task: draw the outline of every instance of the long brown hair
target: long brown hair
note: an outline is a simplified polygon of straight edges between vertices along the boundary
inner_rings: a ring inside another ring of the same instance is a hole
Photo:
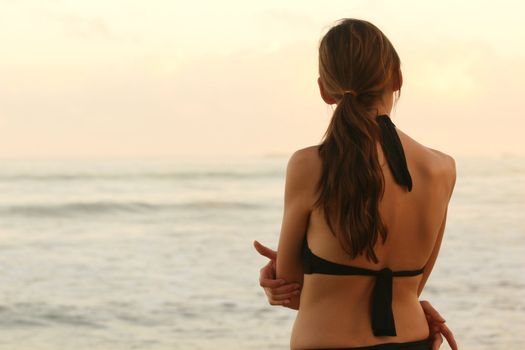
[[[391,42],[375,25],[363,20],[346,18],[341,20],[324,35],[319,46],[319,77],[325,93],[338,102],[328,127],[319,146],[319,154],[323,162],[322,175],[317,185],[318,197],[314,206],[322,208],[326,220],[332,233],[337,237],[342,247],[353,258],[366,252],[367,259],[377,264],[378,260],[373,248],[380,235],[384,244],[388,233],[379,213],[379,202],[384,193],[384,178],[378,158],[376,145],[381,134],[375,118],[377,111],[373,108],[381,99],[388,83],[399,79],[400,59]],[[400,93],[399,89],[396,96],[396,103]],[[344,93],[349,90],[356,93]]]

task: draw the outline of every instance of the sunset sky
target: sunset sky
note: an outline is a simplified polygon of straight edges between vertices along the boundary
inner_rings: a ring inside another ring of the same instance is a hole
[[[0,0],[0,157],[130,156],[210,155],[214,156],[286,154],[321,141],[332,111],[320,98],[317,89],[317,49],[320,38],[335,21],[344,17],[362,18],[376,24],[390,39],[401,57],[404,82],[399,103],[392,117],[397,126],[421,143],[453,155],[525,155],[525,113],[522,106],[525,77],[525,4],[521,1],[227,1],[118,1]]]

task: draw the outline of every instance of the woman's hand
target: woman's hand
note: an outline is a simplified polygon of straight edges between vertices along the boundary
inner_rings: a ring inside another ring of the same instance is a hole
[[[443,335],[452,350],[458,350],[457,344],[455,340],[454,336],[452,332],[445,323],[445,320],[431,304],[428,301],[424,300],[419,302],[420,303],[424,311],[430,330],[430,334],[429,338],[432,342],[432,350],[438,350],[443,342]]]
[[[292,296],[300,293],[301,284],[295,283],[288,283],[281,279],[277,280],[275,275],[276,267],[276,262],[277,252],[263,245],[257,241],[254,241],[254,247],[260,254],[270,259],[270,260],[265,266],[260,269],[260,275],[259,279],[260,285],[264,290],[270,304],[273,305],[280,305],[285,306],[289,303]]]

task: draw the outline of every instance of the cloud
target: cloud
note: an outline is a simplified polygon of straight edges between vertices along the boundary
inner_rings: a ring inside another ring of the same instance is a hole
[[[76,39],[112,39],[112,35],[107,21],[100,17],[94,17],[92,18],[75,14],[48,14],[49,18],[56,21],[61,24],[66,35],[67,36]]]
[[[422,95],[431,95],[441,99],[455,101],[463,101],[482,95],[488,88],[486,79],[490,79],[487,73],[487,66],[501,60],[490,47],[483,43],[464,40],[446,40],[439,42],[423,42],[417,45],[417,49],[406,50],[406,55],[402,58],[403,66],[407,71],[414,88]]]
[[[424,144],[456,154],[496,155],[505,153],[524,155],[525,141],[520,135],[525,125],[525,115],[521,110],[521,85],[525,78],[525,56],[503,54],[492,47],[480,42],[465,40],[449,40],[438,43],[423,43],[417,46],[417,50],[406,54],[403,67],[405,80],[397,114],[402,121],[402,127],[421,140],[425,140]]]
[[[289,30],[299,30],[303,31],[306,30],[310,31],[314,28],[318,28],[320,22],[313,17],[309,15],[288,10],[280,9],[269,9],[267,10],[261,11],[260,15],[257,16],[257,19],[265,23],[270,23],[279,24],[286,27]]]
[[[42,154],[46,155],[79,154],[111,155],[238,154],[290,153],[296,149],[319,142],[330,118],[330,110],[320,99],[317,89],[317,61],[316,42],[292,42],[273,51],[240,50],[227,54],[202,55],[176,63],[176,69],[166,69],[170,56],[157,55],[129,58],[119,61],[95,61],[90,65],[67,64],[48,66],[22,66],[0,67],[0,73],[5,84],[0,85],[2,154]],[[457,41],[437,48],[420,44],[419,50],[402,54],[405,81],[400,102],[394,117],[398,126],[423,144],[454,154],[469,154],[520,153],[525,149],[524,141],[520,134],[524,124],[520,104],[520,88],[525,75],[522,57],[508,57],[491,50]],[[459,87],[456,79],[467,79],[469,83],[452,93],[442,86]],[[441,86],[432,84],[434,79],[440,79]],[[436,55],[446,48],[450,50],[447,54]]]

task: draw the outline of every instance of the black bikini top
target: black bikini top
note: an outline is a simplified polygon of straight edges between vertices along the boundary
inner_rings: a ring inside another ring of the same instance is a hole
[[[372,270],[359,267],[340,264],[326,260],[316,255],[310,250],[307,240],[305,235],[303,243],[303,266],[305,274],[353,275],[358,275],[375,276],[376,279],[372,294],[372,300],[371,319],[373,334],[376,336],[396,336],[395,324],[392,309],[392,282],[393,277],[402,277],[415,276],[423,273],[424,268],[408,271],[393,271],[386,267],[380,270]],[[381,130],[381,145],[384,153],[396,182],[402,186],[406,186],[409,192],[412,188],[412,181],[401,142],[395,129],[395,125],[387,115],[379,115],[376,118]]]

